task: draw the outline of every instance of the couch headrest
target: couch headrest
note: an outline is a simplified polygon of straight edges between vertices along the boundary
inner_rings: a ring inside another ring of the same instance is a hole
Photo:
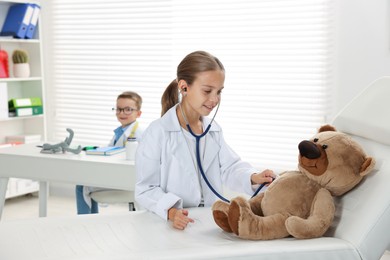
[[[369,85],[336,115],[332,123],[339,131],[350,134],[363,137],[383,144],[390,145],[390,122],[389,118],[390,108],[390,76],[386,76],[378,79]]]

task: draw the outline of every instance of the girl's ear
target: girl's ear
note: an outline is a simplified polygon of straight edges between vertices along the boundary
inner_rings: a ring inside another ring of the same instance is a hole
[[[182,92],[186,92],[188,88],[188,84],[187,83],[185,80],[179,80],[178,85],[179,90],[182,94]]]

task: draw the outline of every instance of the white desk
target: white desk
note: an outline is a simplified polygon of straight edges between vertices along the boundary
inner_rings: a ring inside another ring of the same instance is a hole
[[[135,171],[134,162],[125,160],[125,153],[122,153],[110,156],[102,156],[86,155],[83,151],[79,154],[66,153],[48,154],[44,154],[40,153],[41,148],[36,147],[36,144],[27,144],[23,145],[0,149],[0,219],[3,209],[8,181],[10,177],[21,178],[36,180],[40,182],[39,197],[39,217],[45,217],[47,213],[48,182],[54,181],[67,183],[126,190],[134,190],[135,182]]]

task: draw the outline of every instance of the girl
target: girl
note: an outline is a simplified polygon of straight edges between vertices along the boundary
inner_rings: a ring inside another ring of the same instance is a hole
[[[162,217],[173,222],[173,228],[184,229],[189,222],[195,222],[188,215],[188,211],[182,208],[205,206],[211,206],[218,198],[209,188],[200,174],[196,158],[196,147],[195,138],[189,133],[188,124],[193,132],[198,135],[203,133],[211,121],[206,117],[219,105],[222,91],[224,87],[225,71],[221,62],[215,57],[204,51],[197,51],[187,55],[177,67],[177,77],[167,88],[162,97],[162,117],[151,123],[144,133],[143,138],[138,147],[136,158],[137,181],[135,189],[135,198],[140,205]],[[267,182],[272,182],[273,172],[267,169],[260,173],[248,163],[241,161],[240,157],[228,146],[224,140],[221,127],[214,121],[208,133],[200,139],[200,154],[202,167],[209,181],[218,193],[222,193],[224,184],[233,190],[253,194],[254,190],[252,185]],[[182,97],[180,104],[178,99],[179,91]]]

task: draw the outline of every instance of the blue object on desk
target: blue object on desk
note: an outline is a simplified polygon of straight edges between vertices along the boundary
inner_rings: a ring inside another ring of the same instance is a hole
[[[21,39],[25,38],[28,26],[29,26],[33,14],[34,8],[29,4],[14,4],[9,8],[1,33],[2,36],[12,36],[16,38],[21,38]]]
[[[86,150],[86,154],[91,155],[102,155],[107,156],[119,153],[125,151],[125,147],[122,147],[111,146],[107,147],[102,147],[90,150]]]

